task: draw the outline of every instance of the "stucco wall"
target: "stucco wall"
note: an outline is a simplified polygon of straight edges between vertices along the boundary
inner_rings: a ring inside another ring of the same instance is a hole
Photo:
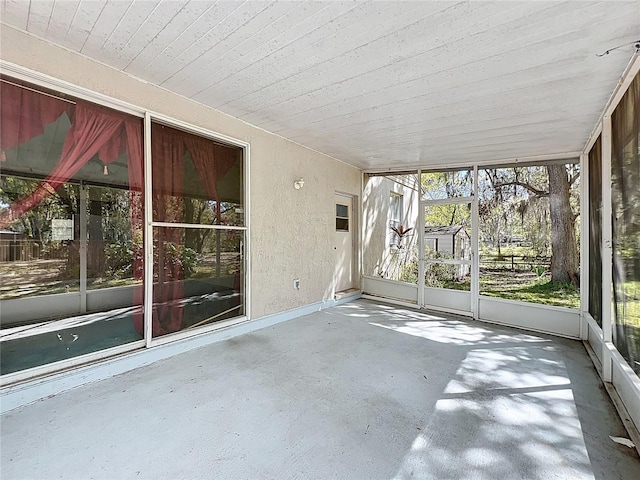
[[[405,257],[406,250],[410,250],[417,245],[418,194],[416,190],[409,188],[385,176],[372,176],[365,179],[363,189],[363,214],[365,227],[363,249],[363,274],[369,276],[384,276],[388,279],[390,272],[398,272],[398,262]],[[390,230],[389,226],[390,214],[391,192],[403,195],[403,206],[402,221],[405,228],[414,228],[405,239],[403,245],[404,252],[393,252],[390,245]],[[416,179],[406,175],[404,180],[407,185]]]
[[[0,59],[156,113],[251,143],[250,183],[251,231],[251,299],[252,317],[255,318],[330,298],[333,294],[334,258],[334,192],[339,191],[359,196],[361,184],[360,170],[217,111],[134,78],[84,57],[2,24]],[[293,189],[293,180],[302,176],[305,180],[304,189]],[[293,278],[301,278],[301,290],[293,290]]]

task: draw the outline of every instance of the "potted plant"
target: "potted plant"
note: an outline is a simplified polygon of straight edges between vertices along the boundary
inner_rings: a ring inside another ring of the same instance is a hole
[[[401,224],[396,227],[390,227],[390,228],[397,236],[397,245],[396,245],[398,249],[402,249],[403,247],[403,240],[405,236],[407,236],[408,233],[414,229],[412,227],[406,228],[402,225]]]

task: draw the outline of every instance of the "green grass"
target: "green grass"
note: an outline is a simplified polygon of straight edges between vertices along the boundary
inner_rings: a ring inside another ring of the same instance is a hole
[[[580,296],[579,289],[570,284],[552,284],[547,276],[537,277],[531,274],[514,274],[508,270],[497,275],[495,271],[488,275],[481,275],[480,286],[480,293],[487,296],[525,302],[547,305],[551,305],[577,309],[580,304]],[[461,282],[447,281],[442,284],[443,288],[466,291],[470,291],[470,279]],[[633,306],[628,301],[626,310],[630,313],[631,308],[640,308],[640,301]]]
[[[546,268],[520,269],[513,271],[508,267],[497,267],[492,263],[480,265],[480,293],[484,295],[499,298],[545,305],[551,305],[577,309],[580,305],[580,296],[579,289],[570,284],[552,284]],[[449,271],[445,269],[442,271],[432,271],[426,280],[426,285],[431,287],[452,289],[462,291],[470,291],[470,282],[469,277],[462,281],[453,281]],[[417,262],[411,262],[404,269],[400,280],[416,284],[418,269]],[[512,249],[522,249],[525,247],[512,247]],[[633,308],[640,308],[639,304]],[[627,309],[632,307],[628,304]]]
[[[546,275],[538,278],[522,278],[518,281],[504,281],[504,278],[497,282],[493,277],[481,276],[480,283],[480,293],[484,295],[518,301],[548,305],[552,305],[576,309],[580,307],[580,293],[578,288],[570,284],[560,284],[552,283]]]
[[[502,246],[500,249],[500,255],[507,256],[515,255],[516,256],[522,256],[535,257],[536,253],[534,249],[530,247],[514,246]],[[498,252],[497,248],[491,247],[485,247],[481,249],[481,257],[498,257]]]
[[[470,282],[471,284],[470,278],[468,278],[462,281],[447,281],[444,283],[443,288],[446,288],[455,290],[466,291],[470,291]]]
[[[624,311],[624,324],[631,325],[640,328],[640,281],[629,281],[624,283],[625,302],[624,309],[622,305],[619,305],[619,309]]]

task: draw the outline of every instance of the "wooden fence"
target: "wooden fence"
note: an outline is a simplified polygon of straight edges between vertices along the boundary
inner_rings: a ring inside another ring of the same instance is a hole
[[[0,240],[0,262],[23,261],[27,261],[36,260],[41,258],[41,248],[40,243],[32,240]]]
[[[486,268],[515,271],[530,271],[536,268],[542,268],[546,269],[550,268],[551,262],[551,258],[546,256],[507,255],[493,255],[489,256],[480,256],[480,266]]]

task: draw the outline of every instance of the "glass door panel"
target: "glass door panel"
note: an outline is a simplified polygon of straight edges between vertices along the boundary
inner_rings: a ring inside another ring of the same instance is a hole
[[[472,246],[471,233],[471,203],[439,203],[433,204],[428,204],[423,207],[424,221],[423,243],[424,247],[423,257],[424,267],[424,286],[457,290],[470,291],[471,277],[471,250]]]
[[[154,273],[152,327],[152,335],[156,337],[184,330],[207,325],[244,314],[244,266],[243,257],[244,232],[240,230],[221,230],[204,228],[158,227],[153,229],[154,245],[154,256],[153,269]]]

